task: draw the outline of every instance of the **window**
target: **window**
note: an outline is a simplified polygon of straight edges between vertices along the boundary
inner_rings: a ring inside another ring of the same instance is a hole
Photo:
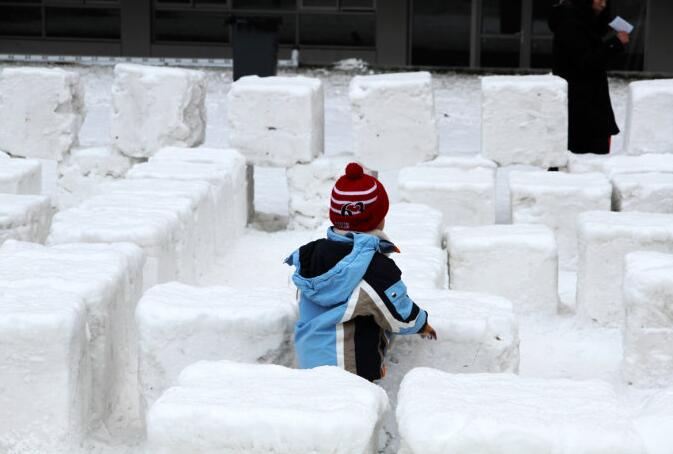
[[[114,9],[102,8],[81,8],[47,7],[45,11],[46,15],[46,37],[73,38],[112,39],[120,39],[120,11],[118,8]]]
[[[470,33],[472,5],[472,0],[463,0],[448,2],[444,0],[415,0],[413,9],[412,38],[412,63],[416,65],[469,66],[470,48]]]
[[[311,45],[343,46],[354,47],[375,47],[376,17],[372,14],[303,14],[300,18],[300,44]]]
[[[42,33],[42,18],[41,7],[7,6],[1,6],[0,2],[0,36],[12,36],[39,37]]]
[[[183,11],[160,10],[155,12],[154,33],[154,37],[155,41],[168,41],[179,42],[183,41],[192,42],[227,43],[229,40],[229,29],[227,23],[229,13],[223,12],[197,11],[199,10]]]
[[[233,9],[253,9],[282,10],[296,10],[296,0],[233,0]]]

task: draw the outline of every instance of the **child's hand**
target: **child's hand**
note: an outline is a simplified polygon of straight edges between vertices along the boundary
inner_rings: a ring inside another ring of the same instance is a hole
[[[437,335],[435,330],[433,329],[429,323],[426,323],[426,324],[423,330],[419,333],[422,338],[426,339],[435,340],[437,339]]]

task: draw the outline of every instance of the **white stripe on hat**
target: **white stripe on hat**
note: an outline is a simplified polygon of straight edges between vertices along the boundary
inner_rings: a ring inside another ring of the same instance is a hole
[[[375,197],[364,201],[357,200],[359,201],[345,201],[336,199],[333,197],[331,198],[331,202],[337,204],[337,205],[342,204],[344,204],[342,205],[356,203],[360,202],[366,205],[376,202],[378,198],[378,196]]]
[[[333,189],[334,192],[339,195],[351,196],[360,195],[367,195],[373,193],[377,188],[378,187],[376,183],[374,183],[373,187],[367,190],[363,191],[341,191],[335,186]]]

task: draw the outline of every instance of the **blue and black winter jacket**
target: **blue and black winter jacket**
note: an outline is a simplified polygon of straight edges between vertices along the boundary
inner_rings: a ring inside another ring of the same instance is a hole
[[[415,334],[422,330],[427,322],[427,313],[419,308],[408,296],[405,284],[401,281],[401,272],[392,260],[384,255],[396,248],[393,244],[376,236],[358,233],[339,234],[330,228],[327,233],[327,239],[321,239],[302,246],[286,259],[286,263],[297,267],[292,279],[299,290],[300,315],[295,330],[295,342],[300,368],[310,368],[326,365],[338,366],[370,380],[381,379],[384,356],[392,334]]]

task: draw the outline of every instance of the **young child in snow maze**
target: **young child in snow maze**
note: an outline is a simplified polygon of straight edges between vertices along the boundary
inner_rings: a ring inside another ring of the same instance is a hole
[[[375,178],[364,173],[363,168],[358,163],[350,163],[346,168],[346,174],[338,179],[331,193],[330,219],[334,226],[327,230],[327,238],[310,242],[292,253],[285,262],[296,268],[292,279],[299,290],[299,319],[295,328],[295,343],[300,368],[310,368],[326,365],[337,366],[371,381],[383,378],[387,372],[383,361],[392,334],[418,334],[436,340],[436,333],[428,323],[428,315],[411,300],[401,279],[401,272],[388,255],[399,250],[382,232],[389,206],[388,196],[382,184]]]

